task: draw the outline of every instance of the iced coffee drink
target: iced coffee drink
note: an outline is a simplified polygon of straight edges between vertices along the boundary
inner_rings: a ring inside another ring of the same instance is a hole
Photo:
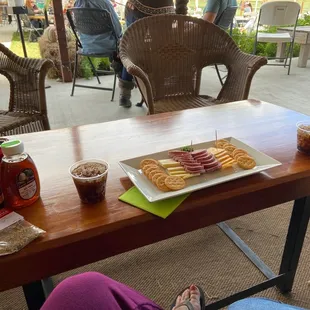
[[[76,163],[70,167],[70,173],[72,177],[78,192],[80,198],[82,202],[90,204],[99,202],[103,200],[105,196],[107,176],[108,174],[108,163],[104,161],[100,160],[84,160]]]

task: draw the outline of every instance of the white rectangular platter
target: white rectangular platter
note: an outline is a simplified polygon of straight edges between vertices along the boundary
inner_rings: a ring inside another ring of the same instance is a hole
[[[257,164],[255,168],[248,170],[243,170],[236,164],[231,168],[220,170],[210,173],[206,173],[186,180],[186,187],[182,190],[166,192],[161,191],[143,174],[139,167],[141,161],[146,158],[150,158],[158,160],[169,158],[168,153],[169,150],[164,151],[130,159],[119,162],[120,166],[139,190],[150,202],[154,202],[192,192],[226,182],[251,175],[281,165],[280,162],[258,151],[237,139],[232,137],[224,138],[235,146],[244,150],[255,159]],[[214,147],[215,141],[211,141],[193,145],[194,150],[203,149]],[[176,149],[180,149],[184,146],[180,146],[180,148],[174,148]]]

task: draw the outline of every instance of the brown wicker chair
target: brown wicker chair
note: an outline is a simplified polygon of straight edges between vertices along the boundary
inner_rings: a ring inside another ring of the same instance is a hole
[[[19,57],[12,52],[0,43],[0,74],[4,75],[9,80],[10,88],[9,111],[0,111],[0,136],[16,134],[46,130],[50,129],[47,113],[45,90],[45,77],[48,70],[54,65],[51,61],[47,60],[24,58]]]
[[[179,15],[159,15],[142,19],[136,22],[127,29],[121,41],[120,48],[120,57],[128,72],[134,76],[139,88],[151,114],[187,109],[240,100],[247,99],[252,79],[256,71],[267,62],[266,58],[242,53],[229,35],[217,26],[200,19]],[[216,99],[208,96],[199,96],[202,68],[216,64],[224,64],[228,69],[228,75],[224,85]]]

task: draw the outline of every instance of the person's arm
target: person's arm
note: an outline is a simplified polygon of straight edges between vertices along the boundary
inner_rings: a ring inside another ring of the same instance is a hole
[[[42,13],[42,11],[35,5],[34,4],[33,9],[34,13],[37,14]]]
[[[207,4],[204,10],[204,12],[203,19],[209,22],[213,23],[215,20],[220,7],[220,1],[218,0],[208,0]]]

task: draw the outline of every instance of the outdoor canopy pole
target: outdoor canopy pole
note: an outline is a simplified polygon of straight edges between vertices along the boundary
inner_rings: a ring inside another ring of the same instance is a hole
[[[59,51],[61,63],[61,67],[62,77],[63,82],[71,82],[72,80],[72,75],[70,67],[70,63],[69,58],[67,42],[65,25],[64,20],[64,16],[62,4],[61,0],[53,0],[54,15],[55,19],[55,24],[57,32],[58,41],[59,47]]]

